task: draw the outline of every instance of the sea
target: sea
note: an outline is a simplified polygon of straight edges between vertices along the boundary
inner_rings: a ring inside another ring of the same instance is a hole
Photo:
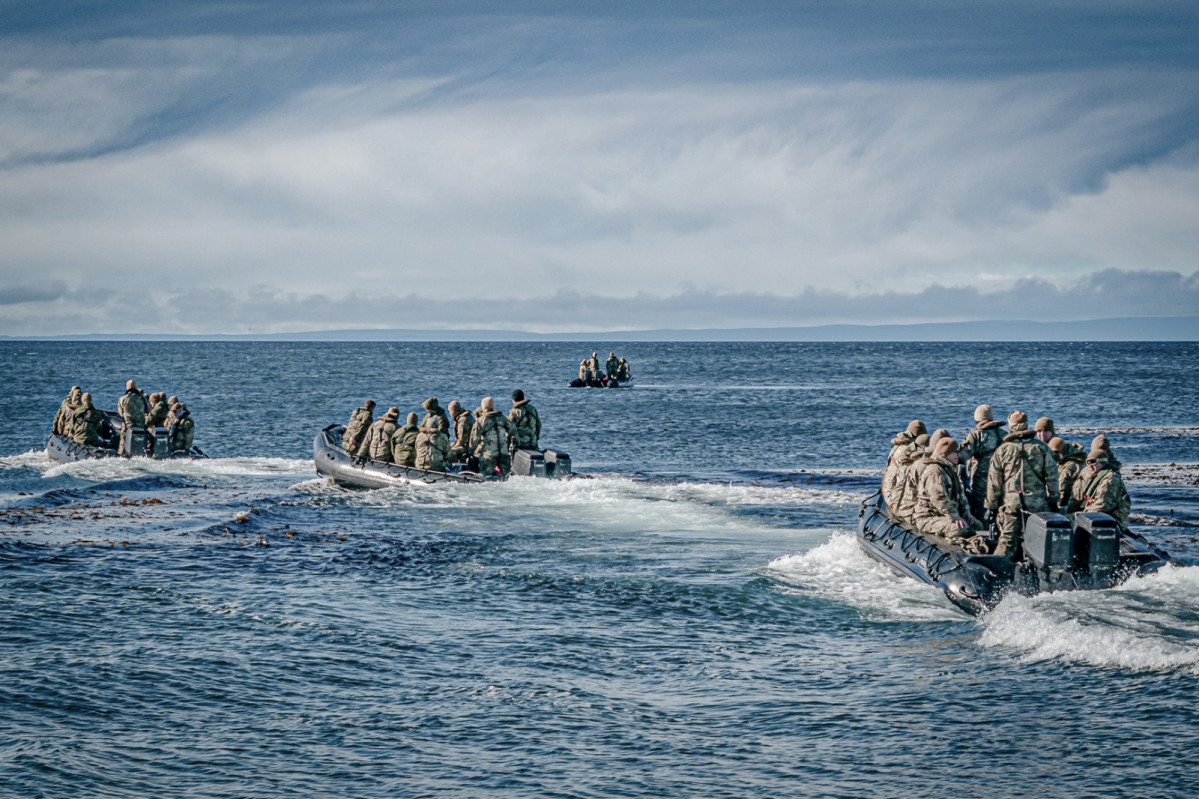
[[[1199,348],[1196,343],[803,343],[7,341],[0,346],[0,795],[16,797],[672,797],[885,796],[1186,797],[1199,795]],[[862,553],[853,537],[860,503],[877,488],[892,437],[915,418],[963,437],[978,403],[1053,419],[1061,436],[1086,446],[1098,432],[1109,435],[1133,498],[1133,525],[1178,562],[1112,590],[1009,597],[980,619],[959,612],[937,590],[891,572]],[[570,453],[577,479],[343,490],[314,473],[313,438],[369,398],[408,413],[430,396],[475,408],[485,395],[506,411],[513,388],[522,388],[543,419],[542,445]],[[43,452],[53,416],[74,383],[113,409],[128,379],[177,396],[191,408],[204,461],[107,460],[58,465]],[[636,384],[617,390],[567,387],[591,351],[628,358]]]

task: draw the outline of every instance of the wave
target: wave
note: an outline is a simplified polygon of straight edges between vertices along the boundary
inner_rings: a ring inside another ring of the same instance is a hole
[[[1193,610],[1199,602],[1199,566],[1167,567],[1156,573],[1131,579],[1117,588],[1100,591],[1065,592],[1027,597],[1011,594],[983,618],[980,645],[1016,652],[1023,662],[1055,661],[1132,671],[1181,671],[1199,676],[1199,619]]]
[[[174,459],[168,460],[108,458],[87,460],[63,464],[57,463],[46,457],[44,468],[31,464],[40,471],[45,478],[68,476],[93,482],[105,482],[128,478],[135,475],[172,475],[196,479],[221,478],[269,477],[281,475],[311,474],[313,469],[312,460],[259,457],[243,457],[212,459]]]
[[[767,566],[766,574],[804,594],[854,607],[870,618],[903,621],[964,621],[965,617],[953,608],[938,589],[899,575],[868,557],[857,544],[855,534],[836,530],[827,541],[805,552],[776,558]]]

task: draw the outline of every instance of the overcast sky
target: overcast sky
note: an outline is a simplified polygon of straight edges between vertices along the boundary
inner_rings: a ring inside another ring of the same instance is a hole
[[[1199,313],[1199,2],[933,2],[832,0],[747,2],[243,2],[0,2],[0,334],[279,332],[354,327],[560,330],[767,326],[1018,318],[1043,320]]]

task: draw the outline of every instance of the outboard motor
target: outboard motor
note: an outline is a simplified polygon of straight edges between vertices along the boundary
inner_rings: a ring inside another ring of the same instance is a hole
[[[549,477],[558,478],[562,478],[569,477],[572,472],[572,466],[570,454],[556,450],[548,449],[543,451],[543,455],[545,464],[545,475]]]
[[[546,459],[540,451],[528,449],[518,449],[512,454],[511,465],[511,474],[520,476],[545,477],[547,472]]]
[[[138,455],[147,452],[147,433],[146,428],[126,426],[122,429],[123,449],[127,456]]]
[[[1119,562],[1119,547],[1120,529],[1115,519],[1106,513],[1074,513],[1073,519],[1075,550],[1080,571],[1085,571],[1088,584],[1092,587],[1109,587],[1115,583]]]
[[[166,458],[170,456],[169,437],[169,432],[167,428],[163,427],[153,428],[152,435],[153,446],[149,453],[152,458]]]
[[[1059,513],[1042,512],[1028,514],[1025,525],[1023,546],[1027,557],[1036,570],[1040,591],[1066,590],[1075,587],[1073,572],[1074,566],[1074,530],[1069,519]]]

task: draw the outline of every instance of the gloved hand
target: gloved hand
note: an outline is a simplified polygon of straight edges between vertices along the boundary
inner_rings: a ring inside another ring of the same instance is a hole
[[[985,514],[984,519],[984,524],[987,529],[993,528],[997,521],[997,511],[994,509],[988,509]]]

